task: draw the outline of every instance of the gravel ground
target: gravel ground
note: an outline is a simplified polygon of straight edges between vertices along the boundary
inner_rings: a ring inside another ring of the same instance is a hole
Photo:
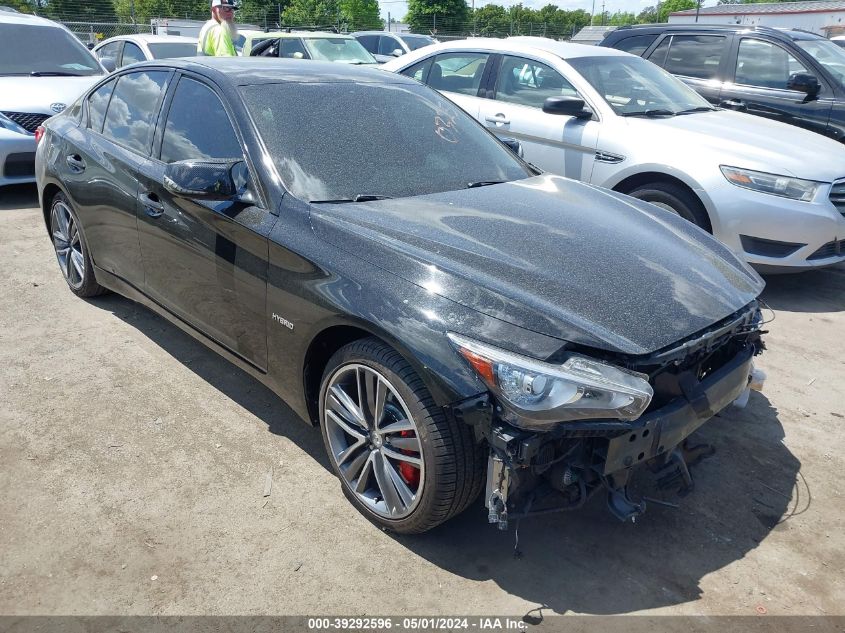
[[[650,614],[845,615],[845,486],[842,475],[845,470],[845,265],[818,272],[769,278],[764,298],[776,313],[759,366],[768,374],[767,389],[742,410],[732,409],[705,425],[696,437],[717,447],[717,454],[694,469],[696,490],[675,509],[654,506],[633,525],[616,522],[596,497],[582,511],[523,522],[519,532],[523,557],[513,558],[514,530],[502,534],[487,524],[481,501],[454,520],[421,537],[395,537],[375,529],[346,502],[324,456],[319,433],[301,421],[267,389],[146,309],[113,294],[87,302],[73,297],[63,282],[38,210],[34,186],[0,189],[0,544],[0,614],[495,614],[520,616],[540,606],[559,613],[618,614],[645,612]],[[267,474],[272,471],[271,496],[263,497]]]

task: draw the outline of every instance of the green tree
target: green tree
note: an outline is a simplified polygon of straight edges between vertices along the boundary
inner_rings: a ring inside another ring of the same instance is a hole
[[[89,0],[83,3],[76,0],[49,0],[39,13],[60,21],[117,22],[117,16],[112,0]]]
[[[696,8],[697,5],[696,0],[666,0],[660,5],[659,22],[668,22],[668,15],[671,13]]]
[[[489,4],[475,10],[473,21],[475,32],[478,35],[488,37],[504,37],[510,33],[510,19],[507,12],[504,7],[493,4]]]
[[[636,22],[639,24],[646,24],[657,23],[659,19],[658,11],[656,6],[649,6],[644,9],[637,15]]]
[[[636,24],[636,15],[631,12],[618,11],[608,16],[610,17],[603,23],[610,25],[618,26]]]
[[[282,14],[284,25],[289,26],[336,26],[340,23],[342,18],[337,0],[292,0]]]
[[[420,33],[462,33],[467,31],[470,23],[469,10],[464,0],[409,0],[406,20],[413,32]]]
[[[380,16],[380,8],[377,0],[339,0],[340,10],[344,20],[347,24],[350,31],[355,30],[380,30],[384,28],[384,22]]]

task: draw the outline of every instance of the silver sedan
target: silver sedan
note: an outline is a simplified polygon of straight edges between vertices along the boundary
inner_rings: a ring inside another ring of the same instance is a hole
[[[714,108],[687,86],[652,63],[620,51],[535,38],[485,39],[480,38],[429,46],[383,65],[384,69],[412,76],[443,92],[499,136],[519,139],[527,160],[545,170],[625,193],[668,209],[708,230],[762,271],[801,270],[845,261],[845,145],[799,128],[754,116]]]

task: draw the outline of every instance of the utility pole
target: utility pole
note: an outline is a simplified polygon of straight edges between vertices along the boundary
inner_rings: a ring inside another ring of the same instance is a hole
[[[604,0],[603,0],[602,5],[602,12],[601,25],[604,26],[605,24],[605,4]]]
[[[697,23],[699,19],[699,15],[701,4],[701,0],[697,0],[696,7],[696,13],[695,22]],[[667,20],[668,22],[668,18],[667,16]]]
[[[594,24],[595,3],[595,0],[593,0],[592,4],[591,17],[590,26],[593,26]]]
[[[388,12],[387,29],[388,32],[392,31],[391,30],[391,25],[390,27],[391,20],[391,16],[390,12]]]

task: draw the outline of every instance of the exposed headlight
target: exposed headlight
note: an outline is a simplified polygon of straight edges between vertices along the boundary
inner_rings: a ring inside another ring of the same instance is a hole
[[[774,174],[726,166],[722,165],[720,169],[728,181],[737,186],[756,191],[802,201],[811,201],[815,195],[820,183],[812,181]]]
[[[597,418],[614,418],[633,421],[640,416],[650,403],[653,392],[646,375],[617,367],[584,356],[572,354],[560,365],[549,364],[493,347],[449,332],[449,339],[458,351],[470,364],[502,404],[522,419],[549,424],[557,422]]]
[[[25,135],[31,135],[28,131],[1,113],[0,114],[0,128],[6,129],[10,131]]]

